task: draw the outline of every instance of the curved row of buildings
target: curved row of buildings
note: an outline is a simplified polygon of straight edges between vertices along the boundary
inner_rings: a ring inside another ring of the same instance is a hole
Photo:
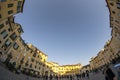
[[[56,75],[70,75],[79,74],[88,71],[96,69],[101,67],[120,57],[120,0],[106,0],[110,13],[110,27],[112,28],[111,35],[112,36],[110,40],[107,41],[103,49],[98,53],[96,57],[92,58],[91,59],[90,64],[83,66],[79,63],[80,64],[64,65],[62,66],[57,63],[47,61],[48,56],[46,54],[36,47],[34,45],[25,43],[25,42],[21,37],[21,36],[24,32],[21,25],[19,23],[15,23],[14,20],[15,19],[14,15],[23,12],[23,8],[24,2],[26,0],[0,0],[0,61],[4,63],[8,66],[10,67],[11,66],[18,70],[22,71],[24,73],[34,76],[38,76],[51,75],[49,74]]]
[[[48,62],[47,60],[48,56],[36,47],[34,45],[30,44],[26,44],[24,40],[23,40],[21,36],[24,32],[21,25],[19,23],[15,23],[14,19],[15,19],[14,15],[17,14],[21,13],[23,12],[23,8],[24,2],[26,0],[0,0],[0,61],[4,63],[8,66],[10,67],[11,66],[18,70],[20,70],[25,73],[28,74],[35,76],[44,75],[48,74],[48,75],[52,74],[53,75],[59,74],[61,75],[66,73],[70,74],[74,70],[75,73],[78,73],[78,70],[81,66],[81,64],[67,65],[61,66],[57,63],[53,62]]]
[[[99,51],[96,57],[90,59],[92,60],[90,62],[91,70],[94,69],[99,68],[105,65],[120,59],[120,0],[106,0],[107,6],[109,10],[110,16],[109,14],[110,26],[111,30],[112,28],[111,35],[111,39],[106,42],[103,49]]]

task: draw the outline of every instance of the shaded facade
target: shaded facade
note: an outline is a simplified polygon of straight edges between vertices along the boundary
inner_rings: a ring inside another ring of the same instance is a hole
[[[107,6],[109,10],[110,15],[109,13],[110,25],[111,30],[112,28],[111,35],[111,39],[107,41],[104,47],[97,55],[98,56],[96,56],[90,60],[90,65],[92,70],[99,68],[100,68],[105,65],[108,64],[112,63],[110,62],[115,63],[115,59],[116,60],[120,58],[120,0],[106,0]]]

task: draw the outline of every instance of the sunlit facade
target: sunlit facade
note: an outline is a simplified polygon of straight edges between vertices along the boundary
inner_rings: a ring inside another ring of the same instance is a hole
[[[101,49],[95,57],[91,58],[90,63],[90,64],[83,66],[80,64],[62,65],[57,64],[59,63],[53,62],[47,62],[48,56],[32,44],[28,44],[22,39],[21,35],[22,35],[24,31],[23,32],[22,26],[14,21],[15,17],[14,16],[15,14],[23,12],[23,10],[24,0],[0,0],[0,61],[3,62],[5,62],[9,67],[9,64],[12,64],[15,69],[19,69],[20,70],[24,73],[34,76],[42,76],[49,75],[47,76],[54,75],[74,75],[84,73],[87,71],[89,71],[100,68],[105,65],[108,64],[110,64],[112,61],[113,60],[119,57],[120,57],[120,0],[106,0],[107,4],[108,9],[109,7],[110,17],[110,28],[112,29],[111,34],[111,39],[106,42],[103,48],[104,49]]]
[[[58,71],[60,75],[71,75],[80,74],[80,70],[82,67],[82,65],[80,64],[73,64],[69,65],[64,65],[59,67],[59,71]]]
[[[42,52],[34,46],[31,44],[27,44],[26,49],[26,51],[25,55],[22,60],[23,60],[22,70],[26,72],[27,73],[31,74],[32,75],[45,75],[45,71],[46,72],[48,67],[46,66],[47,56],[47,55]]]
[[[14,15],[23,11],[24,0],[11,0],[13,1],[9,0],[0,0],[0,53],[1,57],[0,59],[3,61],[7,60],[6,59],[5,55],[9,54],[8,52],[11,47],[15,44],[15,42],[23,32],[22,28],[20,24],[14,22]]]
[[[80,72],[80,68],[81,70],[82,66],[83,65],[79,64],[65,65],[59,65],[58,63],[52,62],[47,62],[47,66],[48,66],[51,72],[51,69],[53,73],[49,72],[50,74],[55,75],[73,75],[81,73]]]
[[[58,63],[54,62],[48,62],[47,60],[46,64],[48,67],[48,71],[47,69],[48,73],[48,76],[53,75],[59,75],[58,70],[59,72],[59,67],[60,65]]]
[[[20,36],[23,32],[21,25],[17,23],[14,23],[14,17],[12,16],[7,19],[3,19],[5,20],[1,21],[0,26],[1,26],[0,29],[0,34],[1,32],[0,38],[0,42],[1,42],[0,46],[1,54],[5,56],[1,56],[4,58],[3,60],[7,59],[4,57],[7,57],[8,54],[13,54],[9,52],[11,48],[14,48],[14,51],[16,48],[16,51],[18,47],[19,47],[17,43],[19,38],[20,38]]]
[[[23,12],[23,8],[24,2],[26,0],[0,0],[0,22],[5,19],[18,13],[19,13]]]

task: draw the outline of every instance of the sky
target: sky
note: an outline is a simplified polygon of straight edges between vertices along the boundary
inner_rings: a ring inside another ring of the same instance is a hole
[[[56,62],[60,64],[60,65],[73,64],[81,63],[83,65],[89,64],[90,58],[97,55],[97,54],[104,46],[107,40],[111,39],[111,30],[109,26],[109,13],[105,0],[33,0],[26,0],[24,5],[24,9],[22,13],[15,15],[15,22],[21,24],[24,31],[23,35],[22,33],[22,38],[24,39],[26,43],[30,43],[34,45],[43,52],[48,55],[48,61]]]

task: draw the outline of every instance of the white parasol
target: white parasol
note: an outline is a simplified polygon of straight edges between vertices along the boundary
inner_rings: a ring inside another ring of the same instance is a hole
[[[119,68],[120,67],[120,63],[117,64],[113,66],[116,68]]]

